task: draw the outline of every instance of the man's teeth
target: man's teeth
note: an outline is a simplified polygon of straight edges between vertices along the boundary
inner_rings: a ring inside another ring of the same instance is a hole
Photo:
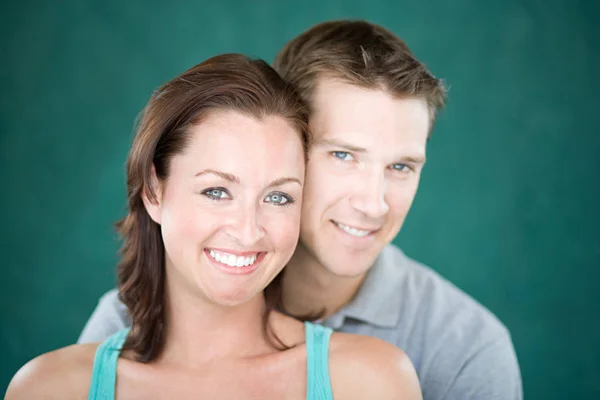
[[[232,254],[214,251],[210,249],[209,254],[212,258],[221,263],[227,265],[231,267],[240,267],[252,265],[257,259],[258,253],[251,256],[246,257],[242,256],[237,256]]]
[[[354,236],[359,237],[363,237],[371,233],[371,231],[365,230],[361,230],[336,222],[336,225],[347,233]]]

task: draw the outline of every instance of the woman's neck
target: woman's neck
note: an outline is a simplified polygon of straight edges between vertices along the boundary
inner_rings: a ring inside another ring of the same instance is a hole
[[[165,346],[157,362],[164,364],[175,365],[188,368],[196,368],[213,360],[234,357],[243,357],[272,351],[271,347],[263,335],[262,318],[264,310],[264,298],[261,292],[245,303],[234,306],[225,306],[216,304],[198,293],[194,293],[190,287],[184,289],[179,287],[175,290],[169,286],[167,278],[165,320],[166,324]]]

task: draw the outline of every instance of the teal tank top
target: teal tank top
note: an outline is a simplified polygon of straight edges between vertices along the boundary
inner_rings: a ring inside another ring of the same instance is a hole
[[[330,328],[308,322],[305,322],[305,336],[307,352],[307,400],[333,400],[328,364],[329,343],[332,332]],[[112,335],[99,345],[96,351],[88,400],[115,400],[115,392],[117,363],[121,349],[129,332],[129,327]]]

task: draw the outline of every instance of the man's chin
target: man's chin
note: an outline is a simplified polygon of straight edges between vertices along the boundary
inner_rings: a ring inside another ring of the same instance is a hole
[[[373,265],[377,257],[353,257],[348,254],[334,259],[331,257],[324,257],[322,264],[324,268],[334,275],[346,278],[354,278],[363,277]]]
[[[362,277],[374,264],[379,252],[372,249],[368,251],[354,249],[344,246],[340,246],[329,238],[321,238],[321,240],[314,238],[314,246],[310,246],[306,243],[300,241],[294,257],[300,262],[309,258],[314,262],[321,265],[325,270],[334,275],[347,278],[358,277]],[[317,246],[316,243],[326,243],[330,245]]]

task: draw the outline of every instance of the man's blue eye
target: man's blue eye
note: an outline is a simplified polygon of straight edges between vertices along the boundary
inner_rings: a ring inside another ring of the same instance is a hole
[[[339,151],[333,151],[332,153],[335,157],[345,161],[348,161],[352,159],[352,157],[350,153],[349,152]]]
[[[393,164],[392,167],[394,170],[403,171],[408,171],[409,169],[408,165],[399,163],[400,164]]]

